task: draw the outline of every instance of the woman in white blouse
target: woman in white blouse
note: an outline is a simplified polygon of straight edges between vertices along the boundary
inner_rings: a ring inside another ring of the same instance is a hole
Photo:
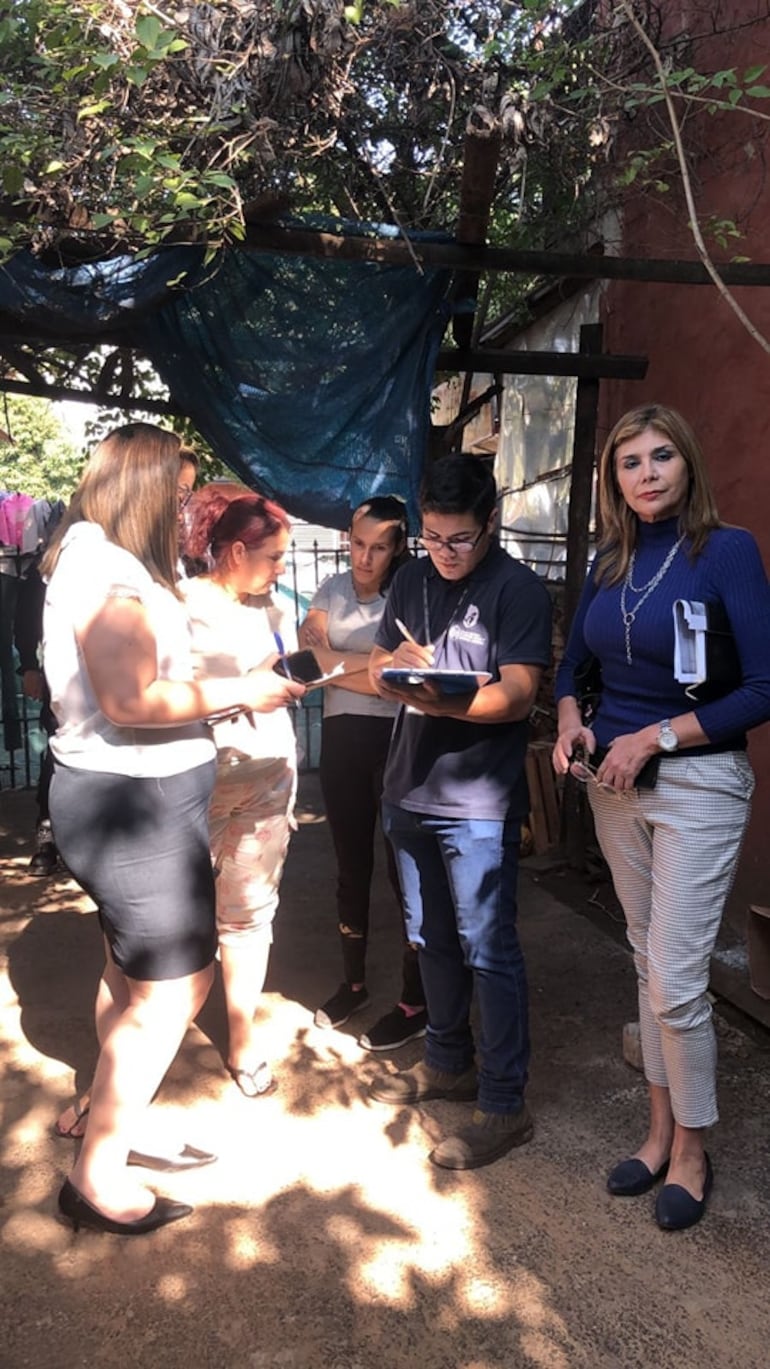
[[[216,945],[213,886],[206,819],[215,770],[212,737],[202,718],[225,709],[271,710],[300,696],[302,689],[268,670],[214,679],[193,679],[187,614],[177,586],[179,439],[151,424],[135,423],[117,429],[96,447],[41,568],[49,581],[44,616],[44,665],[59,726],[50,743],[55,762],[50,804],[55,840],[67,867],[96,902],[105,939],[106,963],[97,998],[96,1025],[101,1049],[92,1086],[85,1137],[75,1165],[59,1194],[59,1209],[72,1223],[132,1236],[187,1216],[191,1208],[155,1195],[130,1179],[125,1165],[138,1120],[160,1084],[188,1026],[208,994]]]
[[[217,723],[214,729],[217,752],[216,782],[209,810],[211,851],[216,877],[217,930],[228,1019],[227,1071],[247,1098],[268,1093],[273,1083],[255,1019],[267,969],[282,872],[292,828],[296,781],[296,743],[291,719],[285,707],[255,718],[246,713]],[[184,551],[192,558],[207,558],[211,570],[184,582],[182,588],[190,617],[195,675],[208,678],[248,672],[296,646],[293,618],[279,609],[270,592],[283,570],[291,523],[281,507],[237,484],[212,483],[195,493],[185,513]]]

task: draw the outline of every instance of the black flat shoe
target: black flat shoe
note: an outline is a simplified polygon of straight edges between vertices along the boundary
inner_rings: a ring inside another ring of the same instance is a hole
[[[667,1172],[669,1165],[668,1160],[653,1174],[643,1161],[637,1158],[631,1158],[616,1165],[607,1177],[607,1189],[614,1196],[639,1196],[649,1191]]]
[[[139,1218],[128,1221],[121,1221],[108,1216],[95,1207],[67,1179],[63,1185],[58,1197],[59,1210],[72,1224],[76,1233],[81,1226],[99,1231],[123,1235],[136,1235],[145,1234],[190,1215],[193,1210],[189,1205],[178,1203],[158,1195],[151,1210]]]
[[[677,1184],[665,1184],[656,1198],[655,1215],[659,1227],[664,1230],[681,1230],[686,1229],[698,1223],[704,1215],[709,1195],[713,1186],[714,1175],[710,1159],[706,1152],[705,1156],[706,1168],[703,1196],[700,1200],[696,1199],[683,1187]]]

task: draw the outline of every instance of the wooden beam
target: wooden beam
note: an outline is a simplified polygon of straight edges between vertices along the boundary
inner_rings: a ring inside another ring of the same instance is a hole
[[[410,238],[408,243],[402,240],[380,237],[352,237],[270,225],[249,225],[243,246],[248,249],[395,265],[415,265],[484,271],[506,271],[541,277],[578,277],[586,280],[607,279],[714,286],[700,261],[613,257],[594,253],[575,254],[462,244],[455,242],[427,242]],[[722,280],[730,286],[770,286],[770,263],[716,263]]]
[[[0,378],[0,393],[4,392],[59,401],[63,400],[91,404],[104,408],[115,408],[126,411],[136,409],[161,415],[183,416],[183,411],[170,401],[157,401],[139,397],[129,398],[120,394],[100,394],[59,385],[29,384]]]
[[[585,579],[589,552],[589,534],[599,395],[599,382],[597,377],[578,379],[576,402],[568,515],[564,602],[565,638],[569,631]],[[600,324],[588,324],[580,327],[580,353],[600,360],[604,327]]]
[[[529,375],[572,376],[582,379],[644,379],[648,366],[648,358],[639,356],[602,354],[598,355],[549,351],[497,350],[478,348],[473,350],[444,348],[439,351],[436,364],[436,371],[449,371]]]
[[[486,240],[494,193],[496,175],[501,144],[501,131],[499,123],[490,112],[478,107],[470,115],[465,134],[456,241],[464,244],[483,245]],[[465,307],[462,312],[454,312],[452,320],[452,336],[457,347],[469,347],[472,343],[479,278],[479,271],[457,271],[453,286],[452,294],[454,299],[464,301]],[[462,403],[467,402],[467,380]]]
[[[644,379],[648,364],[648,358],[624,354],[594,356],[560,352],[489,349],[462,349],[444,348],[438,352],[436,371],[542,375],[613,379]],[[42,338],[36,330],[35,337],[25,337],[23,324],[13,334],[0,326],[0,356],[7,349],[9,342],[23,341],[33,344],[37,340],[46,348],[66,347],[66,338]],[[82,391],[72,391],[72,397],[87,402],[101,402],[96,394],[90,398]],[[125,347],[125,340],[118,335],[109,339],[110,345]],[[107,339],[102,337],[94,341],[94,347],[105,344]],[[0,388],[10,389],[10,382],[0,381]],[[18,393],[39,393],[28,388]],[[70,398],[69,392],[58,397]],[[118,401],[113,395],[109,402]],[[140,400],[133,407],[141,407]]]
[[[456,239],[458,243],[483,244],[486,239],[494,193],[496,175],[502,138],[499,122],[487,111],[479,107],[471,113],[465,132]]]
[[[599,379],[579,379],[577,387],[568,514],[564,596],[563,604],[564,616],[563,628],[565,644],[585,579],[588,560],[591,502],[596,443],[599,390]],[[568,862],[571,868],[584,872],[586,867],[585,822],[585,798],[575,780],[568,779],[564,792],[563,823]],[[579,345],[581,353],[600,358],[603,338],[602,324],[588,324],[580,327]]]

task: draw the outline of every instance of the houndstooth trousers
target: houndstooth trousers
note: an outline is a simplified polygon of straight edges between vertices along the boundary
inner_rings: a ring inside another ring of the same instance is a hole
[[[755,776],[744,751],[725,753],[661,758],[656,788],[613,793],[591,784],[589,795],[599,842],[611,871],[616,892],[623,907],[638,980],[640,1025],[645,1074],[649,1083],[669,1088],[674,1119],[685,1128],[708,1127],[718,1120],[716,1093],[716,1043],[707,993],[710,961],[725,904],[731,888],[750,811]]]

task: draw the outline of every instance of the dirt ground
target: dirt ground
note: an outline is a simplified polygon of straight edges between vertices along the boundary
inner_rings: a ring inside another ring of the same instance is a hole
[[[378,1071],[410,1064],[420,1055],[419,1042],[384,1059],[359,1050],[355,1036],[393,1002],[398,985],[399,945],[393,906],[379,871],[371,950],[371,1009],[334,1033],[314,1029],[311,1010],[339,983],[330,841],[313,775],[303,779],[299,830],[292,842],[263,1014],[265,1049],[281,1081],[272,1097],[247,1101],[224,1074],[222,994],[216,990],[186,1040],[147,1121],[158,1150],[178,1139],[218,1151],[219,1164],[188,1174],[148,1174],[154,1188],[195,1204],[190,1220],[136,1240],[71,1230],[55,1217],[55,1196],[73,1158],[74,1143],[53,1138],[50,1127],[58,1111],[89,1078],[94,1056],[91,1008],[100,968],[100,940],[92,907],[68,879],[32,880],[26,873],[35,808],[30,792],[0,794],[1,935],[0,1038],[3,1078],[0,1150],[1,1360],[2,1369],[146,1366],[175,1369],[513,1369],[764,1369],[770,1361],[768,1138],[770,1036],[718,1015],[722,1120],[709,1143],[717,1179],[706,1220],[688,1233],[660,1233],[652,1218],[652,1198],[613,1200],[603,1187],[607,1168],[632,1150],[644,1124],[644,1085],[620,1055],[622,1024],[635,1016],[633,971],[627,949],[571,907],[569,878],[559,899],[539,862],[524,862],[521,881],[521,926],[531,983],[533,1057],[529,1101],[537,1122],[534,1141],[489,1168],[463,1175],[437,1170],[426,1159],[431,1146],[460,1120],[464,1105],[439,1103],[403,1110],[366,1101],[366,1084]]]

